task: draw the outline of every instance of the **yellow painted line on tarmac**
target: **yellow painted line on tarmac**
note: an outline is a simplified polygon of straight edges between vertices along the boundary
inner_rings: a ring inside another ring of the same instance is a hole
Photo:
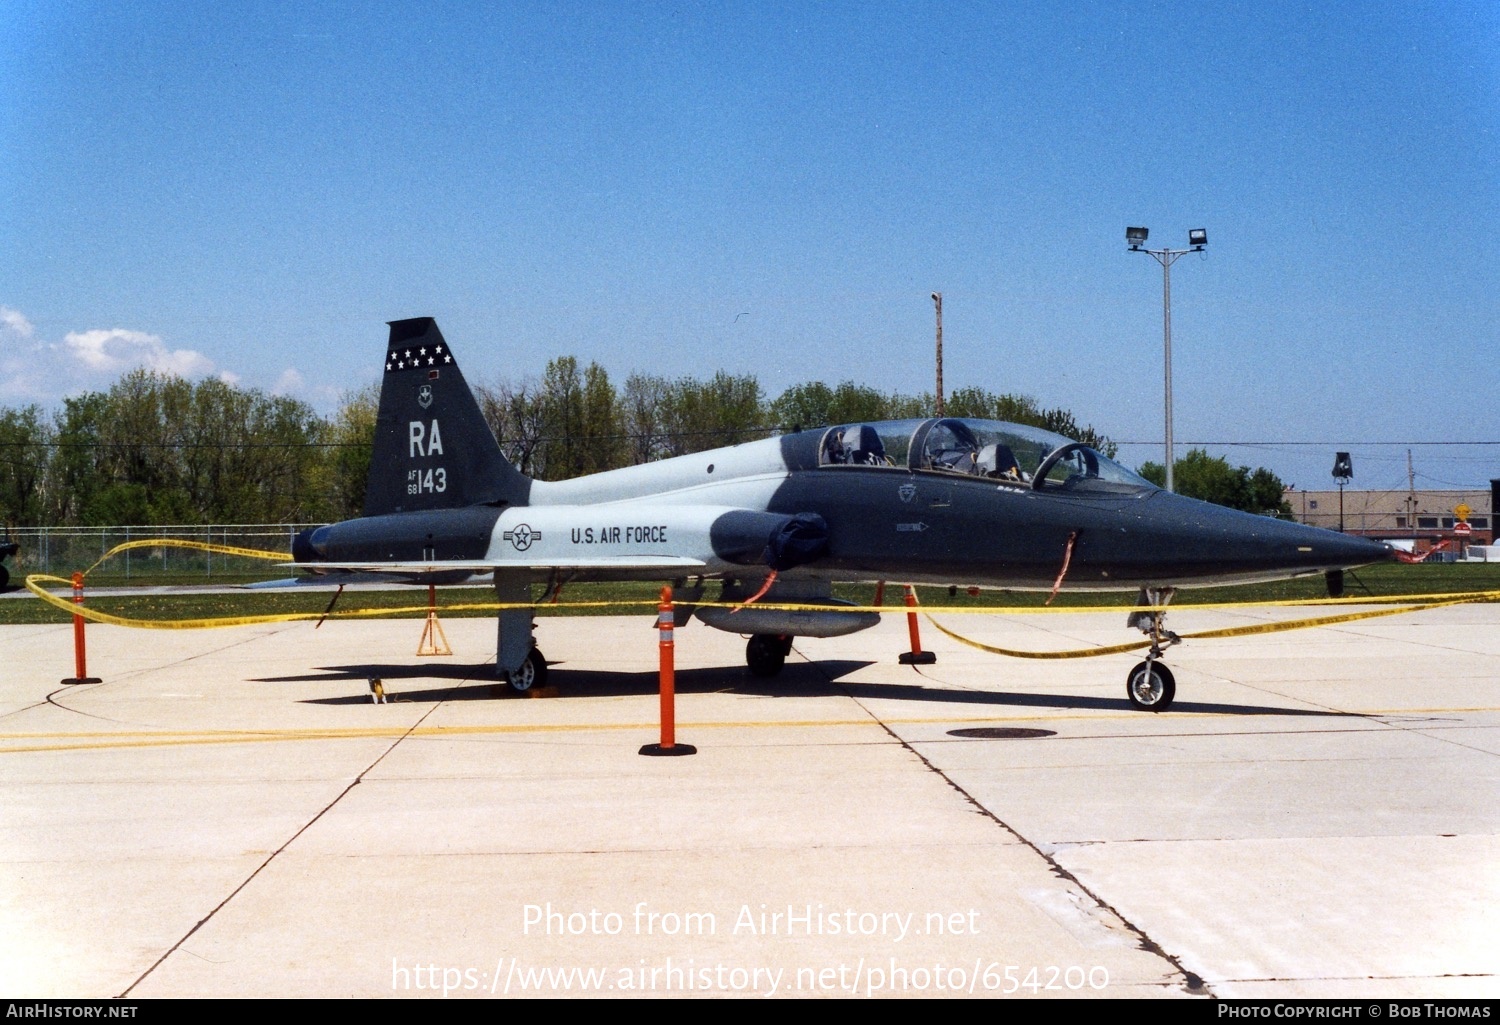
[[[612,724],[592,723],[562,724],[504,724],[407,728],[402,726],[268,731],[206,731],[111,733],[0,734],[0,744],[18,740],[54,740],[58,743],[0,747],[0,754],[77,750],[95,750],[317,740],[348,740],[403,737],[437,739],[491,735],[615,731],[640,731],[654,734],[660,727],[655,721]],[[838,727],[878,727],[883,724],[902,725],[1056,721],[1060,719],[1126,718],[1130,716],[1069,716],[1047,717],[938,717],[883,719],[870,718],[817,720],[677,722],[678,729],[758,729],[777,728],[800,729]]]
[[[1402,708],[1354,711],[1346,712],[1341,714],[1368,716],[1372,717],[1423,714],[1449,714],[1491,712],[1500,712],[1500,706],[1478,706],[1476,707],[1437,708]]]
[[[312,736],[289,735],[249,735],[233,737],[195,737],[165,738],[157,740],[35,745],[0,748],[0,754],[33,753],[87,750],[93,751],[233,744],[297,740],[320,739]],[[330,736],[322,739],[348,739],[335,736]]]
[[[660,729],[657,721],[614,724],[514,724],[472,726],[406,727],[400,726],[336,729],[232,732],[224,731],[145,732],[134,734],[0,734],[0,744],[19,739],[70,738],[76,742],[0,747],[0,754],[76,750],[95,750],[315,740],[339,740],[406,737],[436,739],[489,735],[633,730],[654,733]],[[853,720],[811,720],[776,722],[726,722],[678,723],[679,728],[721,729],[725,728],[777,727],[800,728],[835,726],[879,726],[880,722],[870,719]]]
[[[79,733],[0,733],[0,745],[21,741],[51,740],[56,742],[0,747],[0,754],[168,747],[299,741],[419,738],[440,739],[475,736],[634,731],[652,733],[660,729],[657,721],[622,723],[550,723],[420,727],[412,728],[402,726],[240,731],[151,731]],[[966,725],[992,723],[1038,724],[1077,721],[1142,720],[1141,712],[963,717],[915,717],[766,721],[678,721],[678,729],[802,729],[843,727],[877,727],[889,725]],[[1367,717],[1500,712],[1500,705],[1453,708],[1430,708],[1338,711],[1330,714]],[[1243,712],[1192,713],[1192,722],[1210,719],[1245,719]],[[1176,716],[1175,721],[1186,721],[1185,716]]]

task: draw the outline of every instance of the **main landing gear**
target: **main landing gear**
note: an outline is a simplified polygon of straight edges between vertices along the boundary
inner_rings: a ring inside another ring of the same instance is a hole
[[[1181,641],[1177,634],[1165,629],[1166,608],[1175,593],[1175,588],[1142,588],[1137,604],[1153,606],[1151,611],[1131,612],[1127,622],[1128,626],[1137,628],[1150,637],[1152,642],[1147,658],[1132,669],[1127,677],[1127,697],[1132,707],[1145,711],[1160,712],[1169,709],[1175,697],[1175,679],[1170,670],[1158,661],[1166,648]]]
[[[746,661],[751,674],[759,678],[769,678],[778,675],[782,670],[792,647],[792,637],[783,635],[757,634],[750,637],[746,650]]]
[[[505,678],[511,691],[520,694],[545,686],[547,675],[547,663],[538,648],[532,646],[526,659],[517,670],[505,673]]]

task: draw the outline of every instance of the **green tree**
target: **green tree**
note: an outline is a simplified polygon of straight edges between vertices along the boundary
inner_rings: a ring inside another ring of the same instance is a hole
[[[969,386],[957,389],[945,400],[945,414],[954,417],[969,417],[1042,426],[1043,414],[1034,400],[1027,396],[992,393],[980,387]]]
[[[617,394],[604,369],[592,361],[584,371],[583,380],[581,417],[583,451],[577,463],[578,472],[582,474],[604,471],[627,465],[628,449],[624,435],[624,422]]]
[[[145,370],[135,370],[118,380],[107,393],[88,393],[66,399],[58,431],[57,476],[63,495],[58,507],[61,522],[95,525],[182,522],[191,503],[179,484],[178,448],[168,433],[162,411],[163,384],[171,379]],[[181,395],[173,395],[172,402],[181,404]]]
[[[164,524],[293,521],[312,517],[330,507],[320,468],[327,425],[309,406],[294,399],[243,390],[214,378],[192,383],[171,375],[138,370],[126,374],[105,393],[94,392],[66,399],[56,427],[56,446],[50,471],[54,483],[53,522],[93,525]]]
[[[833,389],[820,381],[789,388],[771,404],[767,415],[773,423],[785,430],[797,428],[807,429],[833,425],[893,419],[891,398],[871,388],[846,380]]]
[[[914,395],[907,395],[900,393],[894,393],[887,397],[888,419],[902,419],[925,418],[932,416],[935,408],[935,398],[932,392],[924,392]],[[945,413],[947,408],[945,402]]]
[[[544,395],[534,382],[523,382],[518,385],[500,381],[495,385],[479,387],[477,398],[482,413],[507,459],[522,473],[532,477],[543,477],[545,470],[545,448],[546,424]]]
[[[1069,411],[1060,408],[1043,410],[1041,421],[1038,425],[1046,429],[1084,443],[1111,458],[1115,456],[1118,446],[1114,441],[1095,429],[1092,425],[1080,426]]]
[[[206,379],[195,384],[171,375],[135,369],[107,390],[69,397],[50,420],[36,407],[0,412],[0,450],[24,453],[0,468],[0,512],[17,523],[126,524],[333,520],[361,514],[379,399],[377,385],[346,395],[334,416],[326,420],[299,401]],[[601,366],[568,356],[549,361],[542,382],[476,388],[479,406],[507,457],[530,477],[560,479],[762,437],[771,423],[782,429],[927,416],[933,406],[933,395],[885,394],[848,380],[832,388],[819,381],[793,387],[768,406],[754,376],[718,372],[708,381],[632,374],[619,394]],[[1032,399],[969,387],[954,391],[947,413],[1035,424],[1084,440],[1112,455],[1115,446],[1088,426],[1080,429],[1067,410],[1041,410]],[[1259,471],[1248,479],[1252,505],[1279,504],[1280,481]]]
[[[544,375],[541,393],[547,452],[539,473],[546,479],[564,479],[622,466],[625,451],[622,424],[617,396],[605,370],[594,362],[580,372],[576,358],[567,356],[549,361]]]
[[[659,376],[635,373],[627,378],[621,401],[621,413],[624,430],[628,438],[629,459],[631,463],[640,464],[653,461],[666,455],[669,449],[666,437],[666,405],[669,399],[671,386],[667,380]]]
[[[758,382],[753,375],[738,376],[719,371],[707,383],[690,378],[681,378],[669,386],[663,414],[667,455],[679,455],[742,442],[766,433],[763,425],[765,414]]]
[[[321,489],[327,500],[327,510],[314,519],[340,520],[362,516],[376,428],[379,399],[379,386],[373,385],[342,395],[340,406],[326,430],[328,449],[322,468],[324,483]]]
[[[192,499],[184,487],[180,422],[175,422],[191,404],[191,385],[174,376],[138,368],[128,373],[111,387],[106,397],[108,413],[101,430],[100,442],[104,450],[110,480],[89,517],[93,523],[142,524],[195,522]]]
[[[106,418],[107,396],[98,392],[89,392],[64,399],[63,412],[58,416],[52,474],[57,492],[50,509],[54,523],[70,525],[90,524],[88,504],[108,486],[109,477],[101,439],[103,422]]]
[[[1286,486],[1278,476],[1264,467],[1256,469],[1251,473],[1249,487],[1250,510],[1276,516],[1280,518],[1292,519],[1293,513],[1290,503],[1285,500]]]
[[[1211,456],[1203,449],[1193,449],[1174,463],[1174,487],[1178,494],[1257,514],[1290,517],[1292,509],[1283,499],[1284,486],[1277,476],[1266,468],[1231,467],[1225,458]],[[1165,487],[1165,473],[1163,464],[1147,462],[1138,469],[1139,474],[1159,486]]]
[[[246,500],[240,508],[256,511],[258,522],[303,522],[320,518],[326,504],[316,487],[319,480],[318,464],[324,457],[327,424],[305,402],[285,396],[268,396],[252,390],[250,404],[249,443],[244,449],[244,480],[259,480],[261,501],[257,504]],[[228,521],[230,510],[220,506],[213,518],[219,522]]]
[[[833,390],[823,382],[816,381],[787,388],[770,406],[769,414],[771,422],[787,432],[829,426],[838,422],[833,414],[834,399]]]
[[[48,522],[51,481],[53,426],[39,406],[33,405],[18,409],[0,410],[0,518],[6,525],[37,526]]]
[[[546,435],[546,456],[543,472],[544,479],[558,480],[576,476],[576,466],[579,460],[576,450],[581,449],[583,389],[576,357],[567,356],[554,359],[547,364],[542,383],[543,411]]]

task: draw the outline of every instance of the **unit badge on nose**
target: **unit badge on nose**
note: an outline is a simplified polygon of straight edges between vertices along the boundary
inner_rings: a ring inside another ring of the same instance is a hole
[[[898,496],[903,503],[909,503],[915,498],[917,491],[916,486],[912,483],[904,483],[898,489]]]
[[[432,405],[433,399],[433,393],[430,385],[424,384],[418,389],[418,402],[422,409],[427,409]]]

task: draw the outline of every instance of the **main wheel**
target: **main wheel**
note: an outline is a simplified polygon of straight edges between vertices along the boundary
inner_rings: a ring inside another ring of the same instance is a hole
[[[1137,709],[1156,712],[1166,711],[1171,705],[1175,696],[1175,678],[1167,667],[1155,661],[1144,661],[1132,669],[1127,679],[1127,694],[1130,704]]]
[[[775,635],[753,635],[748,641],[746,651],[746,662],[753,676],[764,678],[773,677],[781,672],[790,649],[790,638],[785,638]]]
[[[544,686],[547,678],[547,664],[539,649],[533,647],[519,669],[508,676],[508,684],[515,693],[526,693],[535,688]]]

